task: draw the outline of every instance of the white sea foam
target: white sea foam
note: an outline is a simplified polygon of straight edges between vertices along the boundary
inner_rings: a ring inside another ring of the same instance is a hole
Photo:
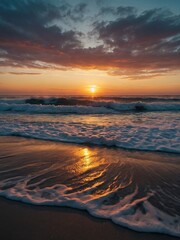
[[[124,226],[137,231],[150,232],[155,232],[164,233],[180,237],[180,226],[179,222],[180,220],[179,216],[172,216],[158,209],[149,202],[149,198],[153,196],[153,193],[149,193],[147,196],[138,198],[137,199],[138,189],[137,187],[131,194],[129,194],[120,200],[117,204],[107,205],[102,204],[104,200],[108,199],[113,193],[113,192],[102,195],[93,196],[90,192],[94,189],[77,192],[68,193],[72,191],[72,188],[61,184],[57,184],[50,187],[39,188],[38,185],[42,182],[39,182],[33,186],[35,190],[29,190],[27,187],[28,182],[31,180],[31,175],[25,178],[21,177],[16,177],[0,182],[0,195],[10,199],[17,200],[27,203],[38,205],[63,206],[87,210],[93,216],[107,219],[111,219],[115,223]],[[142,206],[143,211],[138,206]],[[43,183],[46,180],[42,180]],[[34,187],[37,185],[37,188]]]
[[[99,116],[95,117],[86,115],[81,117],[76,115],[58,116],[55,115],[42,117],[38,115],[31,115],[27,116],[14,114],[8,115],[0,118],[0,136],[11,135],[29,137],[33,138],[76,143],[81,143],[111,146],[130,149],[155,151],[180,152],[180,140],[179,119],[177,114],[161,114],[157,115],[156,113],[152,114],[148,114],[126,115],[112,115],[110,118],[109,115]]]

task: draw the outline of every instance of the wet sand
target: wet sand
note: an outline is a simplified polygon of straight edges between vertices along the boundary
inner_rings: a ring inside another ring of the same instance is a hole
[[[101,239],[106,240],[110,239],[114,240],[118,239],[127,240],[175,240],[180,238],[169,236],[164,234],[144,233],[133,231],[119,226],[113,223],[109,220],[100,219],[93,217],[85,211],[62,207],[42,206],[37,206],[20,202],[5,199],[1,197],[0,200],[0,239],[3,240],[42,240],[49,240],[54,239],[67,240],[71,239],[72,240],[82,239],[86,240],[91,239],[97,240]],[[34,140],[23,139],[19,141],[19,138],[13,137],[0,137],[0,157],[7,160],[16,158],[16,154],[23,151],[23,156],[28,152],[27,158],[33,158],[37,157],[36,149],[46,149],[45,153],[48,160],[50,155],[48,152],[49,149],[53,150],[54,143],[52,143],[52,148],[50,142],[40,141],[37,140],[37,144],[34,145],[33,149],[29,150],[29,144],[34,142]],[[135,154],[137,158],[139,153]],[[151,159],[151,154],[148,155]]]
[[[105,240],[138,240],[175,240],[179,238],[169,236],[161,234],[145,233],[141,233],[126,229],[121,227],[114,224],[108,220],[105,220],[94,218],[84,211],[77,210],[69,208],[55,207],[38,206],[34,206],[5,199],[0,198],[0,239],[3,240],[50,240],[98,240],[102,239]]]

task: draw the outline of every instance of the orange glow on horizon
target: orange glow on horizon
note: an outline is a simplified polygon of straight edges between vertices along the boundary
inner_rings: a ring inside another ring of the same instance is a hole
[[[0,95],[59,95],[63,96],[68,95],[85,95],[93,97],[97,96],[116,95],[158,95],[179,94],[180,85],[179,78],[180,71],[178,71],[173,75],[170,73],[165,76],[160,76],[148,79],[140,80],[131,80],[123,77],[108,75],[105,71],[92,70],[86,71],[77,69],[72,71],[54,70],[39,70],[38,72],[33,69],[25,69],[25,74],[22,73],[20,68],[16,69],[16,72],[20,72],[22,74],[11,74],[14,70],[10,68],[6,69],[7,73],[0,76]],[[27,71],[30,74],[26,74]],[[93,79],[93,82],[90,80]]]

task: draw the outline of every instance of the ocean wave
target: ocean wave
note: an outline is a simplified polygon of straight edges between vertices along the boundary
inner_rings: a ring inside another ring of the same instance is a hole
[[[148,194],[147,196],[137,199],[135,198],[138,194],[138,189],[135,189],[135,191],[122,199],[122,202],[117,203],[116,205],[112,204],[107,205],[102,203],[108,201],[113,201],[113,195],[117,194],[112,192],[106,195],[93,197],[90,192],[95,189],[91,189],[81,192],[68,194],[68,192],[72,192],[72,188],[69,188],[61,184],[57,184],[51,187],[47,187],[35,189],[36,187],[36,183],[33,187],[34,190],[28,190],[27,183],[31,181],[31,177],[24,179],[20,177],[20,179],[16,178],[17,179],[13,178],[7,181],[0,182],[0,188],[4,190],[0,190],[0,195],[9,199],[35,205],[49,206],[64,207],[69,207],[87,211],[92,216],[104,219],[109,219],[116,224],[136,231],[143,232],[161,233],[170,235],[180,237],[180,233],[179,224],[180,218],[178,215],[174,216],[165,213],[152,205],[149,200],[155,194]],[[43,183],[47,180],[42,180]]]
[[[57,120],[56,122],[51,121],[47,122],[31,122],[17,121],[17,119],[14,121],[8,122],[5,120],[0,122],[1,123],[0,130],[0,136],[19,136],[31,138],[55,141],[64,142],[68,142],[80,144],[89,144],[102,146],[113,147],[135,150],[152,151],[171,152],[176,153],[180,153],[180,141],[179,128],[178,121],[174,121],[172,125],[166,124],[164,122],[164,127],[161,126],[162,122],[161,120],[158,125],[146,126],[142,124],[140,126],[136,125],[128,125],[128,118],[125,123],[120,126],[118,125],[105,125],[100,123],[98,124],[94,123],[76,122],[66,120],[62,121]]]
[[[124,149],[140,151],[160,152],[173,153],[180,153],[180,146],[178,143],[173,146],[168,145],[170,144],[164,145],[157,144],[155,145],[148,144],[144,144],[141,140],[142,145],[141,146],[138,138],[137,141],[138,139],[138,144],[134,144],[134,141],[130,141],[124,142],[116,140],[108,140],[102,137],[89,137],[69,136],[66,134],[62,134],[62,135],[58,137],[54,136],[35,134],[29,133],[13,132],[15,133],[6,134],[8,133],[4,134],[0,133],[0,136],[16,136],[30,138],[42,140],[54,141],[59,142],[72,143],[90,145],[96,145],[110,147],[114,147]],[[178,141],[177,139],[174,141]]]
[[[0,112],[23,112],[27,113],[46,114],[66,114],[70,113],[77,114],[117,114],[122,112],[153,111],[180,111],[180,103],[128,103],[106,102],[95,102],[91,105],[56,105],[52,105],[32,104],[26,103],[22,104],[22,103],[17,104],[13,103],[0,103]]]
[[[178,95],[169,95],[165,96],[106,96],[96,97],[92,98],[87,96],[79,96],[59,97],[55,96],[33,97],[27,97],[29,96],[23,97],[0,97],[0,103],[20,103],[41,104],[62,105],[85,105],[92,104],[96,102],[103,102],[101,101],[112,102],[126,103],[135,102],[180,102],[180,96]]]
[[[47,105],[43,105],[23,104],[13,104],[1,103],[0,106],[0,112],[22,112],[27,113],[46,114],[69,114],[67,113],[76,114],[111,114],[116,113],[115,110],[110,109],[103,107],[82,106],[63,106]]]

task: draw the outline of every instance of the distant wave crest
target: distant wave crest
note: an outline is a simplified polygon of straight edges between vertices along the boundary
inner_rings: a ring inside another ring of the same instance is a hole
[[[18,100],[14,101],[6,100],[7,101],[0,100],[0,112],[8,111],[9,112],[21,112],[30,113],[43,114],[41,113],[48,114],[62,114],[66,113],[73,114],[117,114],[121,112],[130,111],[180,111],[180,102],[140,102],[127,102],[105,101],[101,101],[79,100],[70,100],[66,99],[62,100],[58,99],[57,101],[48,99],[46,101],[41,99],[30,99],[28,100]]]

